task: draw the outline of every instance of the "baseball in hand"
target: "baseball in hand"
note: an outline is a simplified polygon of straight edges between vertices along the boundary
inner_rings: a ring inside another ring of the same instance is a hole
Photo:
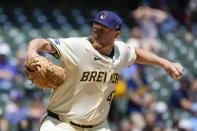
[[[182,78],[184,76],[181,74],[178,75],[180,76],[175,76],[177,75],[173,73],[172,75],[173,79],[178,80]]]
[[[172,78],[176,80],[178,80],[182,78],[183,76],[183,68],[181,64],[177,63],[171,63],[170,73],[169,73]]]

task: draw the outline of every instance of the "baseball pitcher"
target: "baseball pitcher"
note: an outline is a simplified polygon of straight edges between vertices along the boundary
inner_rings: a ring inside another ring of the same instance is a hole
[[[105,10],[98,13],[92,23],[92,35],[88,37],[59,38],[37,39],[30,41],[27,52],[29,63],[27,66],[29,71],[27,75],[32,76],[31,79],[35,84],[40,85],[35,79],[37,79],[30,73],[42,72],[43,69],[42,64],[38,64],[38,59],[35,63],[34,59],[40,57],[38,52],[43,51],[51,54],[60,59],[60,65],[51,65],[53,68],[52,72],[53,78],[49,84],[44,84],[44,88],[51,88],[51,94],[50,96],[46,115],[41,124],[40,131],[110,131],[106,119],[108,114],[115,90],[122,68],[130,66],[135,62],[137,63],[155,65],[163,68],[169,75],[175,79],[180,79],[183,73],[183,67],[178,63],[174,63],[155,55],[147,51],[135,48],[128,44],[116,40],[120,35],[120,31],[122,22],[118,15],[110,11]],[[48,74],[41,77],[36,77],[42,79],[48,78]],[[47,72],[49,70],[44,70],[43,72]],[[53,72],[60,72],[57,74]],[[43,83],[49,83],[48,81]],[[57,85],[57,81],[59,81]],[[39,73],[44,74],[46,73]]]

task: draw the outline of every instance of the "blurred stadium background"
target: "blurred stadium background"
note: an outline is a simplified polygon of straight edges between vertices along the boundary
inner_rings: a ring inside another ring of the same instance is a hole
[[[180,62],[184,67],[184,78],[181,80],[172,80],[162,69],[141,65],[135,65],[122,71],[121,78],[116,91],[109,116],[109,123],[113,131],[197,131],[197,79],[197,60],[197,0],[160,0],[156,1],[152,0],[94,0],[95,1],[85,0],[81,1],[67,0],[1,0],[0,3],[0,131],[37,131],[42,117],[46,110],[47,98],[50,94],[50,90],[42,90],[36,87],[26,80],[24,70],[24,63],[26,56],[27,45],[30,40],[36,38],[51,38],[62,37],[89,36],[91,31],[91,26],[87,19],[93,18],[98,11],[105,9],[114,11],[121,16],[123,22],[121,38],[124,42],[133,44],[135,47],[144,48],[170,60]]]

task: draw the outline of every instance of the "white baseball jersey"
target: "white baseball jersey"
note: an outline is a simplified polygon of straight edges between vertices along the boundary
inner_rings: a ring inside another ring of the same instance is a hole
[[[94,49],[91,43],[87,37],[76,38],[72,38],[48,39],[51,43],[57,50],[60,56],[60,65],[65,69],[67,74],[67,78],[65,82],[57,88],[53,89],[49,100],[48,109],[53,112],[63,116],[63,117],[79,124],[89,125],[92,124],[97,124],[105,120],[108,114],[115,89],[116,84],[118,83],[118,79],[122,68],[130,65],[134,63],[136,56],[135,50],[132,46],[119,41],[115,41],[114,46],[114,54],[113,58],[100,54],[96,49]]]

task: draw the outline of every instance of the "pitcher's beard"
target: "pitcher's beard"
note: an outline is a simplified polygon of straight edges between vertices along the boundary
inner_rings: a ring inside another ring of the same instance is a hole
[[[109,54],[109,50],[111,50],[111,44],[103,43],[105,42],[101,43],[103,42],[101,41],[98,42],[97,40],[93,39],[91,39],[91,41],[93,48],[97,50],[100,54],[104,55],[108,55]],[[113,45],[112,46],[113,48]]]
[[[92,39],[92,46],[96,49],[98,50],[103,48],[105,46],[101,43],[103,42],[99,39],[98,41],[95,37],[95,39]]]
[[[92,45],[96,50],[102,49],[104,46],[100,44],[95,41],[94,41]]]

